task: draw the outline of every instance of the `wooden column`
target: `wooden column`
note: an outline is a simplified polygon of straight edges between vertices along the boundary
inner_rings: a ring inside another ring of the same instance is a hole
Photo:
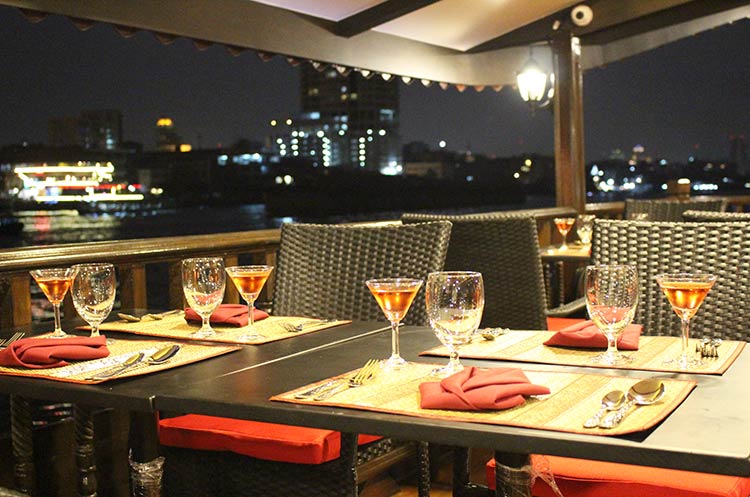
[[[555,127],[555,163],[556,205],[573,207],[580,213],[584,212],[586,199],[585,168],[583,142],[582,72],[580,62],[580,43],[568,30],[562,29],[555,33],[552,42],[555,78],[554,115]]]

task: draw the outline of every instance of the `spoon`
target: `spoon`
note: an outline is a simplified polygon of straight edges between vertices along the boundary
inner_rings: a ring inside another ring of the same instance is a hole
[[[634,406],[645,406],[653,404],[660,400],[664,394],[665,388],[663,382],[657,379],[647,379],[638,382],[629,389],[627,393],[627,402],[619,409],[615,412],[609,415],[599,423],[599,427],[607,429],[613,428],[620,424],[629,413]]]
[[[501,328],[486,328],[479,331],[483,339],[489,341],[493,340],[498,337],[505,334],[510,330]]]
[[[141,320],[149,318],[155,320],[162,320],[166,316],[177,313],[181,312],[181,310],[171,310],[166,312],[158,313],[152,313],[146,314],[140,317],[125,313],[116,313],[119,318],[129,322],[140,322]]]
[[[584,422],[583,427],[586,428],[593,428],[597,427],[605,414],[609,411],[613,411],[617,410],[622,406],[626,399],[626,394],[619,390],[615,390],[608,393],[602,398],[600,410]]]

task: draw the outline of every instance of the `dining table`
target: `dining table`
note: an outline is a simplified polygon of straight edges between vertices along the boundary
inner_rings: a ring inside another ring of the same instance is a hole
[[[155,413],[163,411],[212,415],[371,434],[459,447],[479,447],[522,458],[532,454],[545,454],[739,476],[750,476],[750,430],[746,430],[746,420],[750,418],[750,401],[746,393],[746,378],[750,377],[750,353],[743,347],[723,374],[697,374],[629,369],[614,369],[488,359],[461,359],[466,366],[520,368],[538,375],[551,374],[609,375],[630,380],[653,378],[695,385],[657,425],[622,435],[597,434],[456,419],[410,415],[404,413],[311,402],[300,403],[279,401],[285,393],[358,369],[370,358],[385,359],[390,351],[391,340],[390,329],[384,322],[354,322],[340,327],[257,346],[244,346],[235,352],[151,374],[91,385],[0,375],[0,392],[56,401],[64,401],[128,409],[139,423],[130,436],[137,460],[147,461],[159,454]],[[445,364],[445,358],[422,354],[440,344],[429,327],[402,326],[400,334],[401,355],[413,364]]]

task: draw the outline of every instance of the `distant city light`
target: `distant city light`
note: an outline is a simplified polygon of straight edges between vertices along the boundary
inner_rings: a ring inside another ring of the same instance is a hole
[[[445,148],[447,145],[446,141],[444,140],[440,140],[438,144],[439,148]]]
[[[669,164],[667,163],[669,162],[665,159],[661,159],[659,162],[661,166]]]
[[[292,119],[287,119],[285,122],[286,125],[292,125]]]
[[[277,126],[277,120],[274,119],[270,121],[270,125],[273,127]]]
[[[284,183],[287,185],[291,185],[294,181],[293,177],[289,175],[285,175],[283,178]]]
[[[378,134],[380,135],[378,136],[384,136],[386,135],[386,131],[384,129],[380,129],[382,130],[379,130]]]
[[[686,178],[680,178],[677,180],[677,184],[689,184],[691,183],[690,179]]]
[[[515,179],[519,179],[520,177],[520,173],[516,172],[517,173],[513,173],[515,174],[513,175]]]
[[[530,167],[532,164],[532,160],[527,158],[524,162],[524,165]]]
[[[668,189],[668,185],[666,184],[662,184],[661,187],[662,190],[665,191]]]
[[[317,137],[322,138],[326,135],[325,134],[324,131],[320,130],[319,130],[316,134]]]
[[[469,182],[473,182],[474,178],[472,175],[468,175],[470,176],[466,176],[466,181]]]

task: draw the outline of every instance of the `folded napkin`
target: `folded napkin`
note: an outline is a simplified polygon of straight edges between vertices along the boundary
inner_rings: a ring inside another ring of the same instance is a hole
[[[544,386],[531,384],[523,371],[517,368],[496,368],[485,370],[481,370],[474,367],[466,367],[461,371],[438,382],[428,382],[420,384],[421,407],[427,409],[476,410],[497,410],[510,408],[523,404],[525,400],[524,395],[532,395],[549,394],[550,390]]]
[[[241,304],[221,304],[210,317],[210,322],[214,324],[220,324],[239,327],[248,326],[248,309],[247,305]],[[185,319],[189,322],[202,322],[200,317],[192,308],[185,308]],[[269,317],[268,313],[258,309],[253,309],[253,320],[258,321]]]
[[[88,337],[76,337],[72,336],[63,338],[28,338],[17,340],[0,352],[0,366],[23,367],[35,369],[51,368],[65,366],[72,360],[86,360],[102,358],[109,356],[109,351],[106,346],[106,336]]]
[[[561,346],[591,348],[607,348],[608,343],[605,335],[594,325],[592,321],[588,320],[567,327],[559,331],[543,344],[550,346]],[[631,324],[624,329],[617,341],[617,348],[620,350],[638,350],[639,344],[639,338],[642,331],[642,325],[635,324]]]

